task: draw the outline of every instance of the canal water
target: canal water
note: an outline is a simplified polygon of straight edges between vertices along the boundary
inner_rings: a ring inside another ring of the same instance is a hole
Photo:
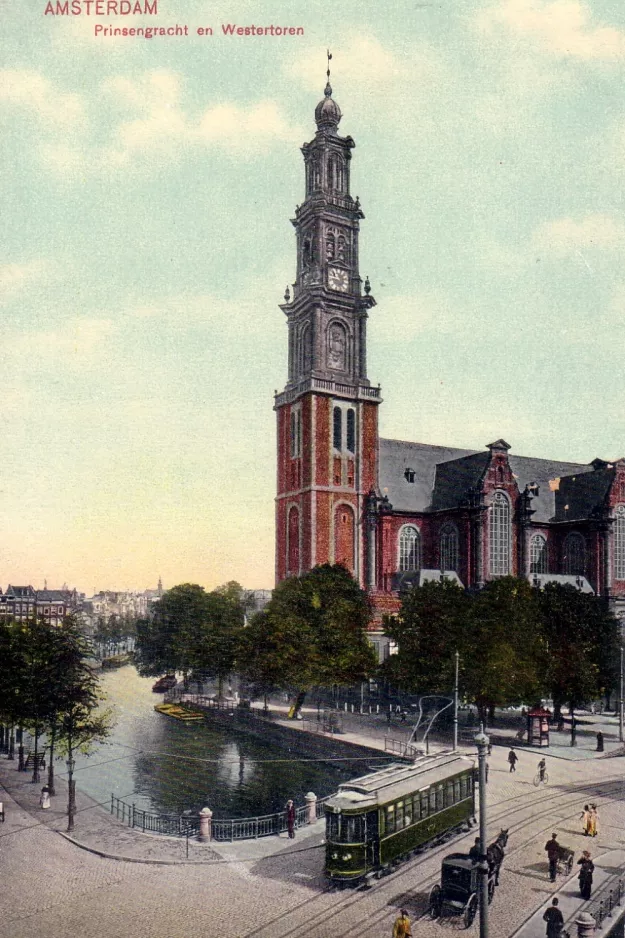
[[[325,762],[311,756],[308,760],[274,744],[240,733],[232,733],[205,723],[184,723],[155,712],[154,705],[162,701],[162,696],[152,692],[153,678],[140,678],[132,665],[102,674],[102,688],[107,696],[106,707],[112,708],[116,724],[107,742],[97,747],[92,756],[77,756],[76,780],[78,788],[100,802],[109,803],[111,794],[143,810],[166,814],[196,813],[204,806],[211,807],[216,819],[248,817],[276,812],[283,809],[287,799],[292,798],[296,804],[304,804],[304,793],[313,790],[320,798],[335,791],[340,782],[365,773],[367,769],[363,762]]]

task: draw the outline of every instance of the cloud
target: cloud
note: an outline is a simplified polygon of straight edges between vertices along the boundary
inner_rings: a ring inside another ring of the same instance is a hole
[[[23,291],[31,284],[41,279],[49,269],[49,265],[44,260],[34,260],[23,264],[11,263],[0,268],[0,303],[12,299]]]
[[[49,130],[59,129],[67,131],[85,122],[85,109],[83,100],[79,94],[64,92],[56,87],[48,78],[36,71],[25,69],[1,69],[0,74],[0,102],[16,108],[22,113],[31,113]]]
[[[531,240],[531,253],[544,253],[559,257],[564,257],[587,249],[617,250],[622,251],[625,246],[625,223],[604,214],[592,214],[578,220],[571,217],[565,217],[551,220],[540,225],[533,234]]]
[[[506,35],[514,42],[525,42],[539,52],[561,59],[567,58],[586,62],[597,61],[609,62],[623,60],[625,53],[625,33],[612,26],[599,25],[592,22],[592,12],[588,5],[578,0],[499,0],[479,11],[476,20],[478,28],[484,35],[495,37]]]
[[[109,319],[73,317],[67,320],[56,329],[22,333],[11,343],[18,357],[30,354],[31,360],[38,365],[57,364],[61,360],[64,364],[80,367],[89,365],[95,355],[99,356],[106,341],[116,330],[115,324]]]

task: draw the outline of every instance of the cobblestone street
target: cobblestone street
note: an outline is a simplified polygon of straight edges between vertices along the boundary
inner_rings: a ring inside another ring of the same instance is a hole
[[[300,831],[294,843],[283,837],[209,847],[192,842],[187,862],[184,841],[143,835],[119,825],[102,808],[80,795],[75,837],[92,848],[97,843],[104,854],[127,856],[143,863],[99,856],[64,838],[64,790],[61,778],[51,814],[43,813],[36,804],[38,787],[4,758],[0,762],[0,779],[24,807],[4,793],[7,820],[0,830],[2,884],[0,938],[75,938],[291,938],[339,938],[356,934],[364,938],[389,937],[399,904],[409,910],[419,937],[439,936],[461,927],[459,919],[447,918],[433,923],[425,913],[429,888],[438,879],[441,857],[454,850],[468,850],[474,834],[436,848],[398,867],[368,890],[328,890],[323,874],[322,823]],[[584,803],[591,799],[600,806],[600,835],[589,845],[594,858],[624,848],[625,809],[621,758],[591,759],[588,752],[573,760],[547,755],[550,785],[536,790],[532,783],[538,757],[532,751],[521,751],[517,773],[509,774],[506,747],[495,747],[490,761],[489,796],[489,836],[494,837],[502,826],[511,831],[499,889],[491,907],[491,936],[510,937],[555,890],[547,878],[544,844],[553,829],[577,854],[590,843],[583,836],[578,817]],[[555,884],[580,908],[575,879]],[[610,853],[611,875],[617,872],[619,854]],[[542,924],[534,931],[523,931],[524,938],[543,934]],[[468,934],[478,933],[476,923]]]

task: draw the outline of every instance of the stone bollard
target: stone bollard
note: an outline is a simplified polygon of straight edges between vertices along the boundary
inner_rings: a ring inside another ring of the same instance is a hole
[[[587,912],[582,912],[575,921],[577,928],[577,938],[588,938],[588,936],[592,936],[595,932],[596,924],[595,920],[592,915]]]
[[[212,819],[213,813],[211,809],[205,806],[199,813],[200,821],[200,827],[198,839],[202,842],[209,842],[212,838]]]
[[[316,820],[316,814],[317,796],[313,792],[309,792],[305,795],[306,807],[306,812],[307,824],[313,824]]]

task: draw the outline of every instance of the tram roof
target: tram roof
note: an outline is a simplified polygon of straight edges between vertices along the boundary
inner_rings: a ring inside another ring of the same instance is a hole
[[[378,771],[341,784],[337,794],[328,800],[328,806],[339,809],[364,807],[375,804],[384,804],[436,784],[474,766],[474,762],[466,757],[453,752],[445,752],[430,756],[424,756],[409,764],[394,763]]]

